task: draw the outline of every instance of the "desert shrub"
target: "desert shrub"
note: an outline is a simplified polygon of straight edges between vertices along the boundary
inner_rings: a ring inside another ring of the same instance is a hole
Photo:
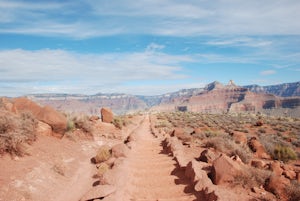
[[[298,182],[292,182],[290,186],[288,188],[287,186],[288,201],[299,201],[300,199],[300,183]]]
[[[92,122],[90,121],[88,116],[84,115],[76,114],[78,115],[71,115],[68,119],[68,125],[67,125],[70,130],[77,128],[83,130],[84,132],[92,134],[94,132],[94,128]]]
[[[278,135],[260,135],[260,141],[265,148],[268,153],[272,158],[276,160],[280,160],[286,162],[290,160],[295,160],[297,159],[297,155],[293,149],[292,145],[291,144],[286,142]]]
[[[247,146],[242,145],[235,143],[233,139],[227,136],[217,136],[219,137],[214,137],[206,140],[205,147],[212,147],[221,152],[225,153],[230,156],[237,155],[239,156],[241,160],[245,163],[248,163],[251,158],[251,152]]]
[[[118,116],[114,118],[112,123],[118,128],[121,129],[124,127],[122,126],[126,126],[130,124],[131,122],[132,121],[128,120],[127,116]]]
[[[261,128],[257,130],[259,131],[257,132],[262,133],[266,133],[266,130],[263,128]]]
[[[68,120],[67,123],[67,131],[73,131],[75,128],[75,124],[73,120]]]
[[[246,187],[250,188],[255,187],[264,186],[268,178],[271,176],[272,172],[268,170],[264,170],[253,167],[249,166],[251,167],[247,167],[240,175],[236,176],[234,181],[233,184],[234,185],[243,185],[241,186]]]
[[[112,155],[111,148],[109,146],[105,145],[101,146],[98,150],[96,155],[92,160],[92,162],[96,164],[104,162],[109,159]]]
[[[109,165],[108,165],[105,163],[101,163],[96,167],[98,168],[97,173],[97,177],[101,177],[100,178],[104,175],[105,171],[106,173],[109,169]]]
[[[38,122],[31,113],[23,113],[19,115],[15,115],[7,112],[1,111],[0,116],[0,153],[4,153],[7,152],[11,154],[22,156],[22,155],[26,154],[26,145],[24,144],[29,144],[36,140],[36,130]]]
[[[297,159],[297,155],[294,151],[294,150],[287,146],[279,145],[277,145],[274,150],[272,156],[274,159],[279,160],[286,162],[290,160],[295,160]]]

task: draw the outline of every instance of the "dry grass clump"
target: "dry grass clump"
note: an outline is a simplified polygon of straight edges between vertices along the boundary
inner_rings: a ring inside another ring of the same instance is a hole
[[[268,170],[264,170],[249,166],[250,167],[246,167],[246,169],[241,174],[236,177],[233,183],[233,185],[241,185],[244,187],[250,188],[264,186],[269,177],[271,176],[272,172]]]
[[[272,157],[277,160],[282,160],[280,161],[286,162],[290,160],[295,160],[297,159],[297,155],[293,149],[291,147],[282,145],[276,145],[273,152]]]
[[[220,135],[220,136],[209,138],[206,140],[205,147],[212,147],[221,152],[225,153],[230,156],[238,155],[240,158],[244,163],[248,163],[250,160],[252,156],[251,152],[247,146],[235,143],[235,142],[230,136]]]
[[[0,114],[0,155],[6,152],[15,155],[21,156],[27,154],[26,148],[26,144],[30,144],[32,142],[36,140],[36,130],[38,122],[31,113],[23,113],[20,115],[15,115],[9,112],[1,111]]]
[[[99,148],[95,157],[93,157],[92,162],[96,164],[101,163],[106,161],[112,156],[112,152],[110,147],[108,145],[104,145]]]
[[[93,133],[94,129],[92,122],[90,121],[88,116],[79,114],[67,114],[67,120],[68,118],[67,125],[67,131],[73,131],[75,129],[80,129],[86,133],[91,134]]]
[[[118,116],[114,118],[112,123],[118,128],[121,129],[124,127],[122,126],[126,126],[130,124],[131,123],[132,123],[130,119],[131,118],[134,116],[130,115],[132,116],[124,115],[122,116]]]
[[[300,199],[300,183],[296,181],[294,181],[294,183],[293,181],[289,187],[288,186],[286,190],[287,190],[288,197],[288,201],[299,201]]]
[[[259,137],[261,142],[267,151],[270,156],[275,160],[280,160],[284,162],[286,162],[290,160],[296,160],[297,158],[297,153],[295,152],[293,147],[291,143],[289,143],[285,142],[283,138],[279,135],[273,135],[270,134],[266,135],[260,135]]]

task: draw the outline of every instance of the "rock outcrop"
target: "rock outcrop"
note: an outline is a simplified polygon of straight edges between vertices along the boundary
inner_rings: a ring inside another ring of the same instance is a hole
[[[109,108],[101,108],[101,118],[103,122],[108,123],[112,123],[114,116],[112,112]]]
[[[67,120],[65,116],[52,108],[53,107],[47,106],[43,107],[32,101],[26,98],[22,97],[20,98],[15,98],[13,101],[13,106],[16,110],[18,112],[29,112],[38,120],[47,124],[52,128],[53,134],[54,135],[60,137],[62,137],[66,130],[67,126]]]

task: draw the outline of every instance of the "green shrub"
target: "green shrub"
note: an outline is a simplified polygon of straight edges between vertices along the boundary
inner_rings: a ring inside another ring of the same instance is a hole
[[[294,150],[289,147],[280,145],[277,145],[274,150],[272,157],[277,160],[280,160],[286,162],[290,160],[295,160],[297,159],[297,155],[294,151]]]
[[[75,128],[75,124],[73,120],[68,120],[67,125],[67,131],[73,131]]]

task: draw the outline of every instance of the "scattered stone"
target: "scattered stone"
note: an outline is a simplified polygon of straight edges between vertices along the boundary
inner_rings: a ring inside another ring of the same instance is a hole
[[[256,168],[263,169],[266,165],[266,163],[264,161],[260,160],[252,160],[251,162],[251,166]]]
[[[110,185],[98,185],[92,188],[82,197],[80,201],[87,201],[96,199],[100,199],[100,200],[115,192],[116,190],[116,188],[114,186]]]
[[[112,123],[114,118],[114,116],[112,112],[109,108],[101,108],[101,116],[102,122],[108,123]]]
[[[213,162],[212,171],[212,175],[213,183],[217,185],[233,182],[236,176],[240,174],[242,171],[240,164],[239,164],[231,159],[227,156],[223,154],[220,154],[222,155]]]
[[[284,176],[289,179],[292,180],[296,179],[297,175],[295,171],[291,170],[284,170],[283,173]]]
[[[220,154],[216,152],[209,149],[205,149],[205,150],[201,152],[200,156],[197,160],[208,163],[211,163],[220,156]]]
[[[270,166],[270,170],[276,175],[278,176],[282,175],[283,171],[283,168],[282,170],[281,165],[279,161],[275,161],[271,162]]]

